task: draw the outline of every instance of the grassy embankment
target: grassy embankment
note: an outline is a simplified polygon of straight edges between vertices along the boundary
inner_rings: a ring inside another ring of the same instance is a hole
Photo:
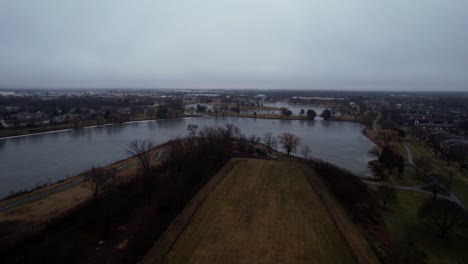
[[[215,188],[207,193],[199,193],[186,208],[151,251],[146,255],[144,263],[153,263],[162,260],[166,263],[198,263],[214,262],[221,263],[350,263],[361,261],[365,263],[375,263],[377,259],[357,228],[349,219],[340,205],[327,190],[313,171],[305,165],[288,161],[270,161],[249,159],[244,162],[231,161],[226,167],[233,168],[215,177],[225,177]],[[313,177],[314,185],[310,185],[307,177]]]

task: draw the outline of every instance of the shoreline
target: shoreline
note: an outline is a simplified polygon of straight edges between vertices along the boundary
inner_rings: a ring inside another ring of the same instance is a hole
[[[227,117],[249,118],[258,119],[283,120],[310,121],[326,121],[317,119],[309,120],[301,116],[281,117],[283,116],[268,116],[256,115],[258,116],[242,114],[238,115],[216,115],[211,113],[209,114],[189,114],[174,118],[154,119],[145,119],[129,121],[118,123],[113,122],[99,125],[90,125],[73,128],[46,129],[42,132],[35,132],[27,133],[18,132],[17,135],[12,135],[0,136],[0,140],[5,139],[10,139],[31,136],[56,133],[70,131],[77,129],[88,128],[102,127],[111,125],[126,124],[145,122],[151,121],[164,120],[176,119],[192,117],[211,117],[209,118],[218,117],[222,118]],[[333,118],[327,121],[340,122],[344,122],[359,123],[359,121],[350,120],[344,119],[337,119]]]
[[[100,124],[96,125],[96,124],[82,126],[75,128],[61,128],[55,129],[52,127],[49,129],[45,129],[45,131],[41,132],[22,133],[20,130],[17,134],[18,135],[12,135],[0,136],[0,140],[5,139],[9,139],[30,136],[54,133],[69,131],[86,128],[91,128],[109,126],[111,125],[126,124],[153,121],[159,120],[163,120],[176,119],[190,117],[202,117],[198,115],[183,115],[183,116],[175,118],[155,119],[140,119],[123,122],[115,122]]]
[[[69,187],[73,186],[72,183],[81,182],[81,180],[87,172],[92,169],[85,169],[84,171],[75,175],[64,178],[65,179],[58,180],[49,184],[42,185],[38,187],[30,189],[16,195],[11,196],[11,195],[4,197],[0,197],[0,207],[6,207],[10,204],[14,204],[18,200],[24,199],[32,196],[39,195],[44,192],[50,191],[64,187],[64,186]],[[99,167],[107,170],[111,170],[120,163],[127,163],[136,158],[136,156],[132,156],[116,161],[109,164]],[[156,146],[150,151],[156,151],[169,144],[169,141]]]
[[[77,178],[82,176],[84,172],[88,171],[86,168],[85,171],[62,179],[38,188],[32,188],[26,191],[15,196],[8,195],[4,197],[0,197],[0,204],[1,204],[9,200],[14,200],[20,197],[27,196],[35,192],[39,192],[47,188],[64,184],[77,179]],[[38,133],[1,138],[0,139],[7,139],[38,135],[64,132],[74,130],[72,129],[62,129],[58,130]],[[255,118],[248,116],[213,116],[209,115],[205,116],[195,115],[187,115],[177,118],[170,118],[173,119],[180,119],[193,117],[218,118],[228,118],[232,117],[243,118]],[[153,118],[148,120],[129,121],[122,123],[110,123],[102,125],[98,125],[83,127],[81,128],[88,128],[101,127],[119,124],[144,123],[143,122],[155,121]],[[281,118],[265,117],[261,118],[257,117],[257,118],[262,119],[281,120],[304,121],[325,121],[323,120],[314,120],[285,118]],[[133,158],[134,157],[129,157],[124,159],[118,160],[111,163],[103,166],[103,169],[113,165]],[[371,172],[367,174],[356,174],[363,178],[373,178],[372,172]],[[366,134],[364,128],[361,132],[362,135],[369,139],[372,143],[376,144],[373,139]],[[156,149],[169,143],[165,142],[160,145],[156,146]],[[339,122],[348,122],[347,120],[343,120]],[[329,120],[333,122],[338,122],[333,120]],[[166,120],[164,119],[156,119],[159,120]]]

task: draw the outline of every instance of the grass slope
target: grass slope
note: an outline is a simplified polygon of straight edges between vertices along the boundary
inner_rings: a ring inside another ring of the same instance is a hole
[[[191,210],[195,205],[197,209],[191,217],[181,233],[168,231],[162,241],[167,240],[162,248],[153,248],[145,258],[144,263],[154,262],[157,255],[163,255],[164,263],[356,263],[356,258],[350,245],[336,222],[323,202],[325,193],[318,194],[309,183],[304,171],[304,166],[291,162],[258,160],[250,159],[246,162],[237,162],[222,180],[199,205],[192,204],[184,211]],[[353,225],[347,218],[340,219],[341,225]],[[168,236],[172,236],[173,241],[168,249]],[[180,229],[180,223],[171,226]],[[341,208],[338,204],[334,205]]]
[[[448,239],[441,239],[437,237],[438,231],[433,225],[429,225],[417,218],[417,213],[419,208],[426,199],[430,199],[431,195],[412,191],[397,190],[397,201],[390,205],[390,210],[383,210],[384,219],[393,240],[398,248],[400,259],[402,263],[468,263],[468,255],[466,252],[468,240],[468,230],[458,230],[449,234]]]

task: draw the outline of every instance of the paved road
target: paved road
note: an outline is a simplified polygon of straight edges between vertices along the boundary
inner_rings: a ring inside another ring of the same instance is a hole
[[[68,188],[76,185],[82,182],[84,180],[83,176],[78,178],[68,183],[52,189],[45,192],[34,194],[28,195],[28,197],[23,198],[16,201],[10,204],[0,207],[0,212],[4,211],[9,209],[23,204],[41,199],[51,194],[59,192]],[[139,164],[138,160],[137,162],[128,163],[116,168],[111,171],[112,173],[116,173],[128,167],[133,166]],[[155,158],[150,161],[156,161],[160,160],[163,153],[164,148],[161,148]]]
[[[409,148],[405,142],[402,143],[402,144],[406,151],[408,160],[408,164],[413,167],[416,167],[415,163],[414,163],[412,154]]]
[[[422,190],[421,188],[425,186],[424,185],[410,186],[401,186],[389,184],[388,183],[369,181],[364,181],[365,183],[373,185],[382,186],[386,186],[391,187],[397,189],[405,190],[409,191],[413,191],[430,194],[432,195],[433,193],[429,191]]]

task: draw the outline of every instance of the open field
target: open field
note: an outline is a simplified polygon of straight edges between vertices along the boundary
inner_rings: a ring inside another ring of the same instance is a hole
[[[389,176],[387,180],[385,182],[389,183],[390,185],[403,186],[410,186],[408,187],[415,186],[425,184],[430,182],[430,179],[425,179],[420,175],[417,174],[415,168],[411,166],[407,165],[405,165],[405,167],[404,172],[400,175],[398,175],[398,173],[396,169],[393,170],[393,174]]]
[[[466,254],[466,246],[468,243],[468,229],[457,232],[448,234],[448,239],[440,239],[437,235],[438,230],[433,226],[427,225],[417,217],[418,209],[425,200],[430,198],[431,194],[420,193],[411,191],[397,190],[397,201],[389,206],[390,210],[382,210],[387,227],[399,253],[401,262],[406,263],[431,263],[468,263],[468,254]]]
[[[371,263],[376,263],[377,259],[357,229],[346,216],[342,208],[328,192],[321,181],[310,168],[298,163],[287,161],[272,161],[249,159],[245,162],[230,162],[214,179],[225,178],[208,193],[202,192],[197,195],[145,257],[143,263],[192,263]]]

